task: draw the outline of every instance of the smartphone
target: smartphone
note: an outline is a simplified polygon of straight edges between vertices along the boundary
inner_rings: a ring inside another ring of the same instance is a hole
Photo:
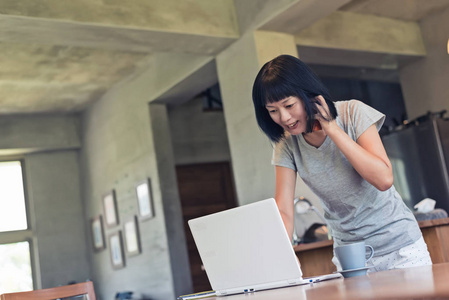
[[[322,128],[321,125],[319,121],[315,119],[313,123],[312,132],[314,131],[318,131],[323,129]]]
[[[322,128],[320,122],[314,118],[312,128],[312,132],[315,131],[322,130]],[[318,109],[316,107],[317,105],[321,105],[320,103],[315,100],[313,100],[312,103],[313,103],[312,110],[314,114],[315,115],[319,113]]]

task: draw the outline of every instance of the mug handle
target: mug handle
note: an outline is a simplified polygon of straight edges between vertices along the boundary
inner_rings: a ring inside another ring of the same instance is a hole
[[[365,245],[365,247],[369,248],[371,252],[369,257],[364,261],[367,262],[372,258],[374,254],[374,250],[372,246],[368,245]]]

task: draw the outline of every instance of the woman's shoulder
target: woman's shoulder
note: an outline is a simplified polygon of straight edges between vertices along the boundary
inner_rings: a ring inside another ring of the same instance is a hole
[[[337,109],[337,111],[340,110],[344,110],[351,109],[351,108],[365,105],[362,101],[355,99],[351,99],[349,100],[342,100],[334,102],[335,105]]]
[[[374,109],[363,102],[359,100],[355,99],[350,99],[352,100],[346,100],[334,102],[339,117],[343,119],[350,118],[351,118],[358,115],[363,114],[369,113],[374,110]]]
[[[336,107],[338,114],[338,118],[343,125],[349,127],[353,126],[355,127],[362,126],[362,133],[366,128],[366,124],[370,125],[375,124],[378,130],[379,130],[383,123],[385,118],[385,115],[372,107],[359,100],[351,99],[352,100],[339,101],[335,102]]]

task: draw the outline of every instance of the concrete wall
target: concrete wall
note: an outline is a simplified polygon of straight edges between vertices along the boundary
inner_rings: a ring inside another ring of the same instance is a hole
[[[116,193],[120,224],[115,228],[105,230],[106,240],[111,233],[122,230],[123,220],[137,214],[137,202],[134,189],[136,184],[146,178],[151,179],[155,213],[155,218],[139,224],[141,237],[142,249],[141,255],[126,259],[126,267],[119,270],[114,270],[111,265],[109,246],[102,252],[91,254],[93,273],[98,296],[104,299],[113,299],[116,292],[130,290],[135,292],[137,296],[143,294],[151,295],[155,299],[161,299],[173,297],[172,282],[163,210],[153,146],[146,103],[135,99],[141,99],[142,91],[138,83],[130,83],[127,88],[109,93],[85,113],[83,120],[83,143],[82,156],[84,196],[87,207],[87,214],[89,218],[99,215],[103,215],[102,196],[113,189]]]
[[[84,281],[90,277],[90,268],[88,262],[88,244],[86,236],[86,223],[84,217],[80,188],[80,177],[78,155],[78,150],[81,146],[79,127],[79,118],[74,115],[61,116],[49,115],[38,115],[34,116],[12,116],[2,117],[0,121],[0,158],[5,159],[24,159],[25,186],[30,216],[30,227],[32,231],[33,260],[37,278],[35,284],[36,288],[46,288],[66,284],[70,281]],[[14,157],[8,156],[14,153]]]
[[[38,150],[42,151],[50,149],[72,149],[80,147],[79,124],[78,116],[70,115],[65,116],[61,115],[36,115],[34,116],[2,116],[0,119],[0,137],[0,155],[7,155],[17,153],[19,154]]]
[[[82,166],[84,199],[86,200],[87,217],[90,218],[103,213],[101,196],[112,189],[116,190],[119,216],[120,220],[124,220],[137,214],[137,201],[135,195],[135,184],[146,178],[150,178],[155,211],[155,218],[145,221],[139,222],[142,242],[142,254],[134,257],[126,258],[126,267],[118,270],[112,270],[108,249],[91,255],[92,268],[98,295],[104,299],[113,299],[115,292],[129,290],[134,292],[136,298],[146,296],[152,299],[174,299],[177,295],[190,292],[192,288],[179,199],[174,168],[174,162],[167,114],[164,104],[148,104],[164,92],[170,84],[176,84],[176,78],[185,78],[187,72],[204,62],[201,58],[185,60],[185,57],[172,57],[168,55],[163,55],[154,59],[147,71],[123,83],[111,90],[83,115],[83,133]],[[119,230],[123,230],[121,221],[118,227],[106,230],[106,236]]]
[[[198,97],[183,104],[169,108],[168,113],[172,139],[175,162],[176,165],[210,162],[227,161],[231,160],[224,116],[223,111],[203,111],[203,101],[202,97]]]
[[[445,109],[449,110],[449,90],[447,87],[449,80],[449,55],[447,51],[447,46],[449,35],[449,9],[438,12],[422,20],[420,25],[427,52],[426,57],[403,67],[400,71],[400,79],[408,115],[409,119],[413,119],[424,114],[428,111],[436,112]]]
[[[53,287],[66,284],[71,281],[83,282],[90,278],[90,267],[88,261],[88,253],[91,248],[86,237],[86,225],[81,198],[78,150],[68,150],[64,151],[37,153],[25,155],[25,167],[28,192],[33,209],[32,225],[34,246],[37,246],[38,257],[36,259],[40,269],[41,288]]]

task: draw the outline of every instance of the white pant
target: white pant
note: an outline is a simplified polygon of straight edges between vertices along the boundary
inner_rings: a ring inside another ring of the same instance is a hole
[[[424,241],[423,237],[422,237],[412,244],[404,247],[396,251],[380,256],[375,256],[370,259],[366,264],[367,267],[370,267],[367,272],[374,272],[392,269],[413,267],[416,266],[431,265],[432,263],[427,247],[426,243]],[[332,261],[339,271],[342,270],[341,266],[338,260],[334,254]]]

